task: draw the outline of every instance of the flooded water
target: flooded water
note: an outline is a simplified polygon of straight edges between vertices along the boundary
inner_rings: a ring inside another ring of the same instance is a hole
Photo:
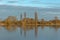
[[[0,40],[60,40],[60,28],[59,28],[56,30],[55,28],[45,27],[44,28],[38,27],[36,32],[35,28],[24,31],[23,29],[19,28],[15,29],[17,30],[11,31],[6,30],[8,29],[2,28],[0,30]]]
[[[13,31],[9,31],[3,27],[0,27],[0,40],[60,40],[60,29],[59,27],[56,31],[56,28],[50,27],[43,27],[45,28],[38,27],[35,31],[35,28],[24,31],[24,29],[20,28],[17,27],[17,29]],[[34,12],[37,11],[38,13],[38,19],[40,19],[44,18],[46,20],[50,20],[54,19],[55,15],[56,17],[57,15],[60,20],[60,9],[56,8],[35,8],[25,7],[27,8],[23,7],[25,8],[21,7],[16,7],[12,6],[14,7],[10,6],[5,6],[7,7],[3,6],[0,6],[0,18],[4,20],[5,19],[9,16],[16,16],[18,20],[19,18],[20,20],[20,16],[21,12],[23,14],[25,11],[27,13],[27,17],[34,18]]]

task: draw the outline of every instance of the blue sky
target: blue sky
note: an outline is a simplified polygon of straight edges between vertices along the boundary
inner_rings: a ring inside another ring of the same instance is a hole
[[[55,7],[60,7],[60,0],[0,0],[0,5],[5,4],[5,5],[9,5],[22,6],[26,6],[39,7],[45,7],[46,9],[46,7],[50,8]]]

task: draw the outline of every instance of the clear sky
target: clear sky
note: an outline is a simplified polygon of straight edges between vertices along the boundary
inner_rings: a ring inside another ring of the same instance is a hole
[[[26,6],[39,7],[60,7],[60,0],[0,0],[0,5],[4,4],[7,5],[13,5],[22,6]]]

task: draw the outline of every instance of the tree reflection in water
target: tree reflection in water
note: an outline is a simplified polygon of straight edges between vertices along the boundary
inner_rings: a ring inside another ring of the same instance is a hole
[[[20,27],[20,32],[22,36],[24,34],[24,35],[26,37],[27,34],[26,34],[28,30],[32,30],[33,29],[35,30],[35,37],[37,37],[38,36],[38,26],[24,26],[24,27],[22,26]],[[10,25],[4,26],[8,31],[13,31],[17,29],[17,27],[19,28],[18,26],[10,26]],[[54,25],[54,26],[39,26],[39,27],[41,27],[41,29],[44,29],[44,27],[50,27],[50,28],[54,28],[57,32],[60,27],[60,26]],[[22,30],[24,30],[22,31]],[[23,32],[23,33],[22,32]]]
[[[13,31],[17,29],[15,28],[18,26],[14,26],[8,25],[4,27],[9,31]]]

